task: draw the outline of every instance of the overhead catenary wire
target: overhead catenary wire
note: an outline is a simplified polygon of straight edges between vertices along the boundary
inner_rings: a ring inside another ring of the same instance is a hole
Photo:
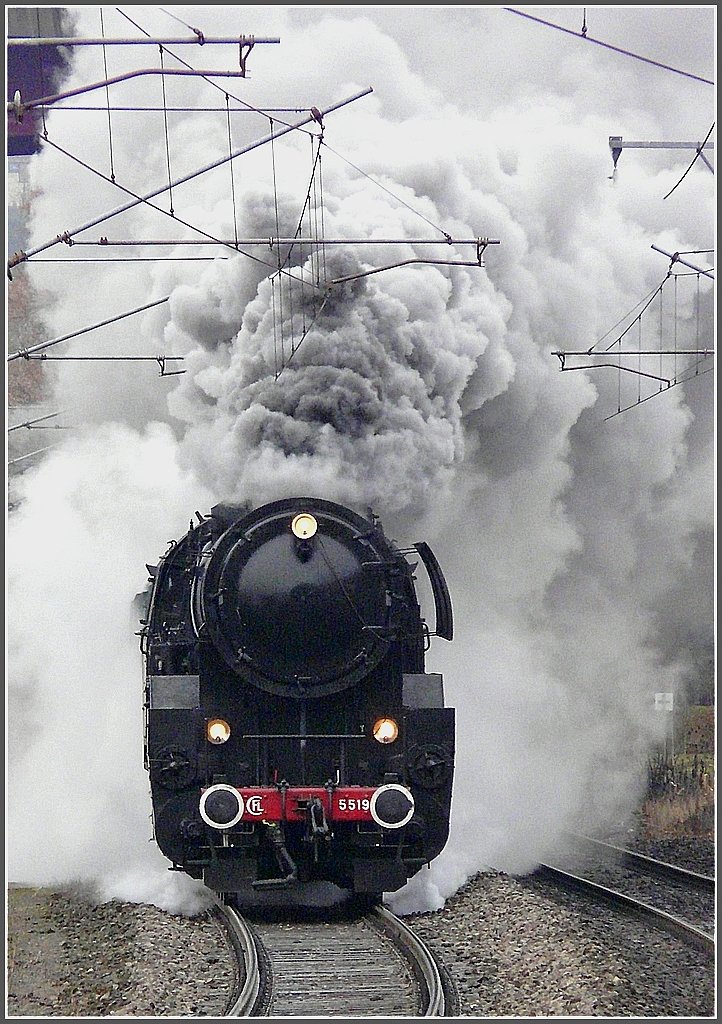
[[[623,323],[638,310],[640,306],[646,307],[649,303],[657,293],[660,287],[658,284],[626,314],[619,319],[613,326],[587,350],[587,354],[591,354],[597,346],[601,344],[613,331]],[[636,322],[637,317],[632,323]]]
[[[707,166],[710,166],[704,157],[702,152],[716,124],[713,122],[702,144],[698,147],[694,158],[681,177],[673,187],[663,198],[663,200],[669,197],[681,183],[692,168],[697,160],[701,155]]]
[[[294,347],[288,358],[274,374],[274,379],[278,380],[282,373],[291,363],[302,344],[321,315],[330,297],[330,293],[327,294],[316,311],[311,321],[304,328],[298,342]]]
[[[676,379],[677,355],[677,318],[678,314],[677,295],[677,281],[674,277],[673,308],[673,339],[674,361],[674,368],[673,379]],[[660,323],[660,341],[659,348],[660,371],[661,373],[663,356],[662,349],[662,328]],[[661,301],[660,303],[660,318],[661,316]]]
[[[177,223],[182,225],[203,236],[203,240],[193,240],[201,244],[218,244],[230,248],[237,254],[242,255],[264,266],[274,266],[265,260],[241,250],[231,241],[222,241],[204,231],[200,228],[182,218],[176,213],[172,214],[167,210],[138,196],[129,189],[116,181],[112,182],[105,174],[82,161],[71,153],[47,139],[46,143],[102,179],[114,185],[125,193],[134,197],[156,211],[170,217]],[[20,251],[12,257],[8,264],[8,275],[12,280],[11,268],[21,262],[52,262],[47,260],[28,259],[28,254]],[[86,243],[73,237],[66,232],[57,236],[53,244],[62,242],[70,246]],[[96,244],[105,244],[101,238]],[[70,260],[63,260],[68,263],[76,261]]]
[[[181,18],[169,11],[161,7],[160,11],[172,19],[183,25],[196,35],[199,41],[205,43],[205,34],[199,29],[182,20]]]
[[[669,387],[653,393],[643,398],[639,398],[636,402],[630,404],[603,418],[603,422],[606,422],[625,412],[627,412],[652,399],[656,398],[677,386],[688,383],[697,378],[705,375],[713,370],[713,366],[709,368],[701,371],[697,368],[695,372],[674,382],[670,382]]]
[[[179,218],[175,218],[181,223],[183,223],[187,226],[191,227],[191,229],[196,231],[200,234],[204,234],[206,238],[212,237],[207,235],[203,231],[193,225],[190,225],[186,222]],[[312,108],[313,118],[315,120],[322,120],[322,116],[320,112]],[[70,239],[67,236],[68,233],[66,233],[66,236],[60,236],[62,240],[68,242],[68,244],[75,244],[76,240],[73,239],[71,243]],[[148,202],[148,205],[155,209],[159,210],[161,212],[166,212],[159,207],[154,204]],[[134,195],[130,190],[123,188],[123,192],[124,191],[129,194]],[[174,216],[174,212],[172,206],[172,199],[171,202],[171,208],[170,215]],[[169,182],[168,190],[171,191],[173,182]],[[325,261],[325,250],[322,243],[322,250],[324,257]],[[322,219],[322,232],[323,230],[323,208],[321,213]],[[94,171],[94,173],[100,173],[92,168],[88,168]],[[16,254],[16,256],[23,256],[27,254]],[[239,247],[235,243],[234,248],[236,249]],[[12,260],[10,266],[15,265]],[[265,263],[265,261],[259,260],[260,263]],[[320,163],[320,150],[319,152],[319,165]],[[75,159],[71,154],[67,154]],[[100,177],[106,177],[101,174]],[[257,257],[249,257],[254,259]],[[311,135],[312,140],[314,135]],[[448,241],[448,234],[447,236],[446,236]],[[244,254],[248,256],[250,254]],[[272,131],[272,135],[274,134]],[[320,177],[320,171],[319,174]]]
[[[325,249],[323,213],[324,205],[321,171],[321,136],[311,135],[311,162],[310,179],[293,238],[289,242],[284,257],[280,245],[274,246],[277,254],[278,272],[272,276],[272,302],[274,341],[274,374],[277,379],[285,366],[306,337],[310,328],[317,319],[328,298],[328,285],[325,264]],[[298,244],[303,228],[304,218],[308,212],[311,235],[308,240],[310,251],[310,269],[313,299],[319,293],[326,294],[319,309],[315,309],[310,325],[307,321],[305,291],[306,275],[302,257],[304,248]],[[289,265],[296,247],[299,251],[299,278],[290,275],[288,291],[288,311],[290,354],[287,361],[285,349],[285,324],[286,316],[284,308],[282,269]],[[296,342],[293,281],[300,283],[300,298],[301,318],[300,339]],[[272,146],[272,166],[276,224],[276,231],[280,235],[280,226],[275,155],[275,147]],[[318,253],[324,257],[323,280],[320,274],[321,260]],[[320,112],[313,110],[315,118],[322,123]],[[313,148],[315,138],[318,142],[315,153]],[[321,237],[319,237],[319,209],[321,218],[320,225]]]
[[[233,215],[234,237],[234,247],[238,249],[238,220],[235,189],[235,185],[234,166],[231,160],[229,164],[231,194]],[[226,92],[226,114],[228,145],[228,150],[229,154],[233,152],[231,123],[230,112],[229,96]]]
[[[416,210],[403,200],[397,196],[384,186],[374,180],[371,176],[366,174],[366,176],[372,181],[380,188],[386,191],[397,201],[401,203],[406,206],[419,216],[426,220],[429,224],[437,230],[439,230],[444,237],[447,241],[451,241],[450,237],[447,232],[444,232],[439,226],[434,224],[426,218]],[[10,263],[9,267],[15,265],[16,257],[18,262],[24,258],[28,258],[29,254],[22,253],[16,255]],[[65,241],[70,243],[70,239],[72,238],[72,233],[66,231],[63,236],[58,236],[59,240]],[[148,196],[146,197],[136,197],[136,201],[148,201],[148,199],[155,196]],[[171,191],[171,197],[172,195],[172,189],[174,184],[170,179],[167,188],[170,193]],[[187,225],[200,234],[206,234],[199,229],[198,229],[193,225]],[[129,18],[127,19],[138,28],[142,32],[147,35],[144,30]],[[319,111],[317,116],[312,119],[317,120],[323,116]],[[149,202],[148,203],[152,208],[159,209],[156,205]],[[365,174],[360,168],[355,168],[360,173]],[[122,212],[120,211],[115,211],[108,216],[113,216],[117,212]],[[322,252],[325,257],[325,250],[322,246]],[[171,214],[173,213],[172,206],[172,198],[171,199]],[[272,133],[274,138],[279,133]],[[233,160],[233,154],[228,158]],[[125,12],[120,12],[126,17],[129,17],[123,13]],[[225,92],[226,98],[227,98],[229,94]],[[131,194],[129,190],[123,190]],[[128,207],[124,207],[122,210],[126,209]],[[336,154],[336,155],[340,157],[340,154]],[[341,159],[345,159],[342,156]],[[76,230],[82,230],[81,228]],[[73,238],[73,242],[75,241]],[[165,103],[164,108],[165,110]]]
[[[623,55],[700,82],[704,84],[715,85],[714,81],[646,57],[591,37],[587,33],[575,31],[517,9],[509,7],[502,7],[505,11],[518,15],[532,21],[576,37],[583,40],[600,46]]]
[[[131,201],[88,222],[69,231],[64,232],[26,252],[16,253],[8,263],[10,268],[53,246],[63,242],[72,241],[74,235],[98,225],[143,203],[147,203],[168,190],[168,185],[163,185],[141,196],[135,196]],[[177,187],[203,174],[250,152],[271,141],[268,135],[226,156],[220,157],[216,160],[177,179],[171,183],[173,187]],[[323,111],[324,116],[370,94],[373,90],[369,87],[329,106]],[[275,133],[276,138],[316,120],[309,112],[308,116],[289,126],[285,126]],[[192,226],[188,224],[201,234],[207,234]],[[126,193],[131,194],[130,190],[123,188]],[[164,213],[161,207],[154,207]]]
[[[201,169],[193,174],[174,182],[172,176],[170,165],[169,144],[167,128],[167,116],[165,121],[166,131],[166,153],[168,169],[168,185],[151,194],[144,196],[137,196],[129,190],[118,184],[115,180],[115,174],[113,165],[112,150],[112,128],[109,116],[108,121],[109,140],[111,148],[110,165],[110,179],[94,168],[87,168],[106,180],[110,180],[114,184],[133,197],[134,201],[116,210],[112,211],[96,222],[99,223],[106,219],[131,208],[141,202],[145,202],[152,208],[158,210],[158,212],[166,213],[167,212],[149,201],[149,199],[168,191],[170,199],[170,215],[180,223],[184,224],[192,230],[205,236],[206,241],[210,241],[216,243],[219,241],[208,235],[195,226],[184,221],[181,218],[175,217],[173,207],[173,195],[172,190],[175,185],[182,183],[199,174],[211,169],[224,161],[218,161],[214,164]],[[112,322],[117,318],[113,318],[107,321],[104,321],[100,324],[95,324],[66,336],[62,338],[43,343],[30,349],[21,350],[11,355],[9,359],[20,358],[68,358],[66,359],[75,358],[120,358],[137,358],[135,357],[90,357],[80,357],[62,356],[58,357],[52,356],[41,356],[37,354],[43,351],[49,347],[63,340],[67,340],[70,338],[94,329],[99,326],[102,326],[106,323]],[[67,231],[55,237],[53,241],[42,247],[30,253],[17,253],[9,263],[9,267],[13,265],[17,262],[21,262],[30,258],[37,253],[44,250],[44,248],[57,244],[59,242],[64,242],[65,244],[72,245],[83,241],[73,238],[75,232]],[[313,243],[315,252],[318,252],[319,246],[324,260],[324,284],[325,282],[325,249],[326,241],[323,237],[324,231],[324,223],[323,219],[324,215],[322,192],[322,184],[320,187],[321,195],[320,212],[321,220],[321,236],[320,239],[317,232]],[[106,78],[104,83],[106,90],[106,99],[108,96],[108,86],[112,80],[108,78],[107,65],[104,46],[103,53]],[[164,67],[164,61],[163,57],[164,51],[163,45],[159,45],[161,69],[149,69],[152,71],[160,70],[170,72],[171,70]],[[167,115],[168,106],[166,101],[164,76],[161,76],[163,89],[163,105],[160,109]],[[307,118],[298,124],[287,125],[283,121],[284,127],[287,131],[295,128],[299,128],[311,119]],[[255,148],[255,145],[261,145],[264,140],[259,140],[254,146],[248,147],[244,150],[234,154],[232,151],[227,159],[231,161],[242,152],[248,151],[248,148]],[[270,139],[273,151],[273,140],[286,132],[282,131],[276,131],[273,127],[273,121]],[[313,108],[312,119],[322,123],[323,114]],[[446,241],[451,241],[450,236],[445,232],[429,221],[430,224],[442,233]],[[321,162],[320,143],[317,155],[319,170],[319,179],[321,179]],[[101,11],[101,24],[102,38],[101,43],[107,41],[105,34],[102,15]],[[76,160],[84,166],[88,166],[71,154],[66,154]],[[109,99],[106,103],[106,110],[109,115],[110,106]],[[395,199],[407,206],[409,205],[395,195]],[[227,108],[228,110],[228,101],[229,93],[225,92]],[[82,231],[90,225],[86,225],[74,231]],[[234,241],[233,246],[236,251],[238,247],[238,242]],[[188,69],[193,73],[196,73],[196,70],[187,65]],[[337,107],[332,107],[323,113],[328,113]],[[374,182],[379,188],[384,188],[379,182]],[[137,28],[147,36],[143,29],[136,25]],[[358,95],[364,95],[372,90],[370,89]],[[55,146],[61,152],[65,152],[60,146]],[[287,263],[290,255],[289,253],[283,263]],[[389,189],[385,189],[389,194],[393,196]],[[320,267],[320,263],[317,259],[317,267]],[[247,109],[256,109],[252,108],[246,104]],[[266,264],[266,261],[260,260],[259,262]],[[132,19],[128,19],[131,23],[135,24]],[[280,234],[279,230],[277,224],[277,234]],[[280,253],[279,251],[278,258],[280,264]],[[70,93],[62,95],[69,97]],[[301,279],[301,284],[303,284],[303,275]],[[312,142],[315,136],[311,135]],[[133,40],[130,42],[136,42],[139,40]],[[200,72],[201,76],[206,73]],[[372,181],[369,175],[366,176]],[[203,241],[198,244],[205,244]],[[379,271],[369,271],[374,273]],[[151,41],[148,37],[147,42]],[[209,83],[211,84],[215,86],[215,83]],[[444,263],[449,261],[440,261]],[[417,210],[412,212],[418,213]],[[318,203],[316,208],[318,211]],[[166,301],[165,299],[158,301]],[[282,340],[282,348],[283,346],[283,338]],[[98,244],[103,244],[102,241]],[[130,314],[122,314],[124,315],[131,315]],[[357,168],[361,174],[362,172]],[[158,41],[152,41],[155,43]],[[182,61],[180,63],[186,63]],[[49,144],[54,145],[54,143]],[[275,189],[275,180],[274,187]],[[277,215],[278,218],[278,210]]]
[[[254,44],[261,41],[273,43],[280,43],[280,39],[276,38],[271,38],[264,40],[257,39],[255,37],[242,37],[241,40],[236,39],[235,42],[240,42],[241,46],[249,44],[252,40]],[[115,9],[135,27],[147,37],[149,34],[126,13],[118,8]],[[244,106],[249,110],[259,113],[264,113],[260,109],[255,107],[251,104],[239,97],[233,95],[233,99]],[[180,64],[189,69],[193,66],[171,51],[167,50]],[[217,89],[222,92],[226,92],[223,88],[208,78],[208,84],[213,88]]]
[[[700,307],[699,294],[701,273],[681,274],[672,272],[673,260],[664,280],[634,308],[634,317],[614,341],[601,350],[595,351],[600,342],[587,349],[556,351],[551,353],[559,358],[562,371],[578,370],[617,369],[617,415],[697,375],[702,362],[715,356],[714,346],[700,343]],[[685,320],[680,322],[679,278],[693,277],[697,279],[696,336],[692,337],[692,325]],[[623,404],[622,375],[633,375],[637,377],[636,402],[627,405]],[[636,325],[637,329],[637,347],[622,348],[622,341]],[[647,331],[646,345],[642,341],[642,321],[649,318],[650,312],[654,312],[651,336]],[[653,394],[642,395],[642,379],[657,381],[658,387]],[[664,304],[664,288],[670,278],[674,278],[672,302]],[[656,311],[649,310],[657,296],[660,303]],[[679,359],[687,358],[687,364],[680,373]],[[679,329],[685,331],[685,342],[680,342]],[[655,356],[658,361],[658,372],[652,372]],[[569,362],[580,358],[588,360],[579,363]],[[636,367],[629,364],[632,359],[636,362]],[[590,357],[598,357],[592,363]],[[627,321],[625,316],[619,323]],[[670,316],[674,321],[668,324]]]
[[[106,83],[106,103],[108,131],[109,157],[109,169],[111,182],[115,180],[112,135],[112,122],[110,106],[110,89]],[[106,82],[109,79],[108,72],[106,47],[103,46],[103,63]],[[104,38],[105,35],[104,26],[103,11],[101,6],[100,13],[101,33]]]
[[[166,164],[168,179],[168,184],[169,210],[172,216],[174,214],[173,201],[173,193],[171,163],[168,118],[166,95],[165,76],[161,76],[161,83],[163,106],[163,113],[164,135]],[[162,44],[159,48],[159,58],[162,69],[164,65],[164,50]]]
[[[594,354],[594,350],[618,327],[632,316],[627,328],[604,350],[608,352],[614,345],[618,344],[651,304],[664,286],[665,282],[671,276],[672,266],[676,263],[683,263],[695,272],[699,290],[699,278],[701,274],[712,278],[711,272],[703,270],[681,259],[681,253],[670,254],[653,245],[653,249],[671,258],[672,263],[665,279],[651,290],[627,313],[623,316],[600,338],[584,352],[589,355]],[[707,252],[711,250],[701,250],[698,252]],[[674,277],[681,276],[675,273]]]
[[[123,40],[103,38],[99,40],[68,38],[64,37],[54,40],[15,40],[15,44],[23,42],[43,42],[49,45],[68,45],[121,44],[128,45],[151,44],[181,44],[190,42],[195,44],[209,42],[199,30],[193,29],[197,38],[190,40],[162,40],[154,38],[125,12],[116,7],[117,12],[146,37],[141,39],[136,38]],[[102,83],[95,83],[91,87],[38,100],[22,104],[8,103],[8,112],[14,110],[18,118],[24,110],[33,106],[41,107],[43,111],[43,125],[46,101],[51,102],[106,85],[106,89],[115,79]],[[188,74],[201,76],[213,87],[225,93],[224,89],[212,80],[212,76],[219,76],[217,71],[199,71],[165,46],[167,51],[187,70],[166,69],[164,73],[171,74]],[[239,36],[213,40],[213,42],[235,43],[239,45],[242,53],[244,46],[251,48],[257,43],[280,43],[280,39],[276,37],[268,38]],[[157,74],[159,69],[149,69],[130,73],[117,80],[123,80],[141,74]],[[245,64],[241,56],[241,70],[237,72],[224,72],[225,76],[246,77]],[[249,111],[262,112],[241,98],[232,97]],[[47,140],[47,128],[44,134]]]
[[[276,284],[279,280],[282,268],[281,254],[280,247],[277,252],[277,274],[273,275],[272,280],[274,349],[274,360],[276,373],[278,369],[278,354],[277,347],[280,336],[281,366],[285,362],[284,349],[284,318],[282,281],[276,288]],[[269,119],[271,141],[270,145],[272,178],[276,235],[280,234],[280,227],[275,149],[275,136],[273,128],[273,119]]]
[[[332,153],[370,181],[376,186],[419,217],[436,230],[440,232],[448,242],[450,237],[447,232],[428,218],[423,214],[374,178],[368,173],[353,163],[348,159],[329,146],[327,142],[323,139],[323,145]]]
[[[320,230],[322,240],[325,236],[325,206],[322,165],[321,146],[323,142],[323,135],[319,141],[318,154],[318,183],[319,195],[320,217]],[[327,252],[325,243],[322,243],[320,252],[323,268],[323,273],[324,281],[327,281],[327,264],[326,260]]]

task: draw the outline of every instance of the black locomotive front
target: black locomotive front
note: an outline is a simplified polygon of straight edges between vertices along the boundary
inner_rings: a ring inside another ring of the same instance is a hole
[[[140,636],[145,661],[146,765],[150,776],[155,839],[172,866],[202,880],[215,891],[249,902],[268,889],[291,890],[296,903],[327,882],[347,892],[377,895],[395,890],[442,850],[448,835],[454,756],[454,709],[444,707],[442,675],[423,671],[430,634],[420,610],[414,584],[414,565],[387,539],[378,523],[330,501],[307,497],[281,500],[250,511],[219,505],[170,548],[151,573],[150,603]],[[413,546],[429,572],[436,610],[436,635],[452,638],[451,604],[441,570],[426,543]]]

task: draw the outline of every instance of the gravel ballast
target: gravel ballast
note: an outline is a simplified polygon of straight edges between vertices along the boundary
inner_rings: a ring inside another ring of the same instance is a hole
[[[593,902],[562,892],[533,876],[519,877],[484,871],[471,879],[438,911],[404,918],[444,963],[459,996],[455,1016],[486,1017],[562,1016],[633,1017],[715,1017],[715,969],[712,959],[661,930],[650,930],[633,918],[609,912]],[[113,901],[97,905],[79,893],[49,893],[45,890],[10,889],[7,1016],[126,1016],[149,1017],[222,1016],[233,986],[233,973],[221,927],[208,915],[193,919],[169,914],[151,906]]]
[[[505,1017],[541,1016],[662,1017],[714,1016],[714,963],[694,948],[658,929],[650,930],[634,918],[612,913],[597,903],[563,892],[534,877],[517,878],[485,872],[472,879],[436,913],[410,916],[406,920],[444,963],[457,989],[460,1016]]]
[[[7,1016],[223,1016],[235,980],[224,935],[217,921],[206,915],[192,919],[162,911],[153,906],[115,901],[98,904],[82,893],[58,893],[40,889],[10,888],[8,895],[8,961]]]

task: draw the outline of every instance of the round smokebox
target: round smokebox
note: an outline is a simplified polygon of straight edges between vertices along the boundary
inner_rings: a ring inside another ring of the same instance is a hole
[[[414,814],[414,798],[409,790],[399,784],[393,783],[382,786],[376,790],[371,799],[370,810],[373,819],[382,827],[394,829],[405,826]]]
[[[204,791],[200,799],[199,808],[201,816],[206,823],[213,828],[222,829],[230,828],[240,820],[244,812],[243,800],[237,790],[227,784],[217,784]]]

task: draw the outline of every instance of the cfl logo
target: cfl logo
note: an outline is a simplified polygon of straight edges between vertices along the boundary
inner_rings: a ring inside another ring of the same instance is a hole
[[[259,817],[263,815],[264,811],[262,797],[259,795],[253,795],[245,799],[245,809],[247,814]]]

